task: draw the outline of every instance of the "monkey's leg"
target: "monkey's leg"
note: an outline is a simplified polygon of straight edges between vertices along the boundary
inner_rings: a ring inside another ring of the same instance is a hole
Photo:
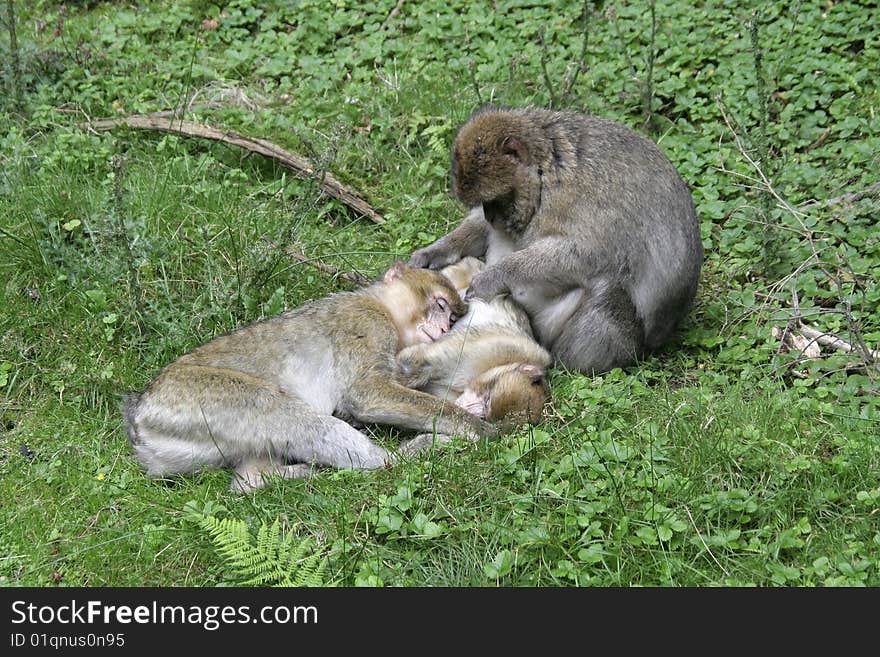
[[[585,298],[566,324],[550,350],[555,360],[570,369],[590,375],[633,364],[644,352],[644,334],[641,322],[627,292],[623,288],[614,287],[595,297]]]
[[[305,401],[253,376],[221,368],[181,364],[168,370],[149,387],[128,414],[133,450],[150,477],[195,471],[199,468],[233,466],[261,459],[280,464],[299,463],[326,465],[341,468],[379,468],[388,460],[388,453],[363,434],[341,420],[318,412]]]
[[[370,469],[384,466],[390,459],[389,453],[364,434],[342,420],[331,416],[320,415],[312,412],[312,417],[306,430],[299,416],[299,428],[294,428],[281,448],[288,461],[329,466],[337,468]]]

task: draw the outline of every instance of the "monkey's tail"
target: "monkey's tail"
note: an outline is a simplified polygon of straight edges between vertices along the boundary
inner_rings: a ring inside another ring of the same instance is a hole
[[[131,392],[123,395],[121,407],[122,413],[125,419],[125,423],[129,441],[131,445],[136,445],[141,442],[136,430],[134,420],[136,409],[141,397],[140,393]]]

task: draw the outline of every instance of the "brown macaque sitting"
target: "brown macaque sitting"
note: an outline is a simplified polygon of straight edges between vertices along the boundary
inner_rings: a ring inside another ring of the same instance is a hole
[[[487,267],[473,279],[468,296],[488,300],[506,293],[527,312],[537,341],[551,352],[556,364],[588,375],[632,364],[668,342],[695,298],[703,256],[700,227],[688,186],[656,144],[623,125],[609,119],[532,107],[506,109],[487,107],[475,113],[460,129],[451,148],[452,192],[470,211],[455,230],[412,255],[410,265],[438,269],[469,256],[485,258]]]
[[[550,393],[546,380],[546,369],[552,361],[550,354],[534,340],[527,315],[508,295],[500,295],[489,300],[473,299],[469,304],[468,313],[455,323],[451,331],[435,342],[411,346],[398,353],[398,379],[404,384],[450,400],[474,415],[504,425],[538,422]],[[483,263],[475,257],[467,257],[458,263],[445,267],[442,271],[453,283],[460,294],[464,293],[474,275],[483,269]]]
[[[337,293],[216,338],[174,360],[157,375],[142,394],[126,394],[123,412],[130,441],[137,459],[151,477],[159,477],[227,466],[236,470],[233,488],[241,491],[262,486],[270,475],[286,478],[309,476],[316,467],[377,468],[395,461],[399,453],[414,454],[454,434],[474,439],[494,433],[494,426],[442,399],[394,382],[395,356],[401,349],[418,344],[428,344],[443,336],[467,309],[456,290],[442,273],[416,269],[396,262],[378,282],[357,291]],[[379,446],[344,419],[368,424],[377,423],[426,432],[401,444],[394,453]]]

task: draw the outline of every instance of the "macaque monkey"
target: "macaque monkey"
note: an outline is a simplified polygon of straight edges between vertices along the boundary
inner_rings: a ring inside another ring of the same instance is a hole
[[[504,424],[537,423],[549,394],[546,378],[546,369],[552,361],[550,354],[534,341],[528,318],[523,310],[505,294],[488,301],[474,299],[469,305],[468,313],[443,337],[435,342],[410,346],[398,354],[398,378],[404,384],[450,400],[476,416]],[[483,262],[468,256],[458,263],[445,267],[442,271],[452,282],[459,294],[463,294],[475,274],[483,269]]]
[[[474,439],[493,433],[492,425],[443,400],[393,381],[397,351],[415,344],[430,343],[444,335],[467,308],[449,281],[441,273],[411,268],[399,261],[385,273],[382,280],[355,292],[341,292],[218,337],[174,360],[160,372],[143,393],[126,395],[124,412],[129,438],[138,461],[150,476],[158,477],[208,468],[233,467],[237,473],[232,489],[246,490],[264,485],[267,474],[288,478],[307,476],[317,467],[376,468],[394,462],[399,453],[414,454],[431,445],[436,431],[441,442],[456,434]],[[344,420],[386,424],[427,433],[405,442],[391,454]]]
[[[559,366],[589,374],[629,365],[667,342],[695,298],[703,255],[698,221],[688,186],[655,144],[615,121],[573,113],[528,107],[516,109],[485,108],[475,113],[460,129],[451,148],[452,192],[470,211],[456,230],[411,255],[410,266],[440,269],[467,256],[485,257],[487,268],[472,280],[468,297],[488,300],[506,292],[527,311],[538,342],[549,350]]]

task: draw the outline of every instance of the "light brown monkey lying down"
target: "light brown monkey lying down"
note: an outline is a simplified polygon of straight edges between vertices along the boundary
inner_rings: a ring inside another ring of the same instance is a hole
[[[552,361],[550,354],[534,340],[528,316],[508,295],[499,295],[488,301],[477,299],[468,300],[468,313],[442,338],[429,344],[418,344],[403,349],[397,356],[398,379],[405,385],[454,401],[459,406],[479,417],[504,424],[537,423],[550,393],[546,380],[546,369]],[[462,297],[474,275],[483,269],[484,263],[475,257],[468,257],[441,270],[451,281]]]
[[[288,478],[309,476],[317,465],[341,468],[377,468],[394,461],[397,453],[385,450],[345,420],[385,424],[419,431],[438,432],[441,443],[456,434],[474,439],[494,433],[492,425],[443,400],[394,382],[395,355],[402,348],[439,339],[466,309],[449,280],[438,272],[414,269],[398,262],[377,282],[356,292],[341,292],[218,337],[167,364],[142,393],[126,395],[123,414],[134,454],[149,476],[159,477],[209,468],[234,467],[238,476],[232,488],[242,490],[263,486],[266,474]],[[412,454],[430,446],[435,438],[430,432],[404,442],[397,452]]]

